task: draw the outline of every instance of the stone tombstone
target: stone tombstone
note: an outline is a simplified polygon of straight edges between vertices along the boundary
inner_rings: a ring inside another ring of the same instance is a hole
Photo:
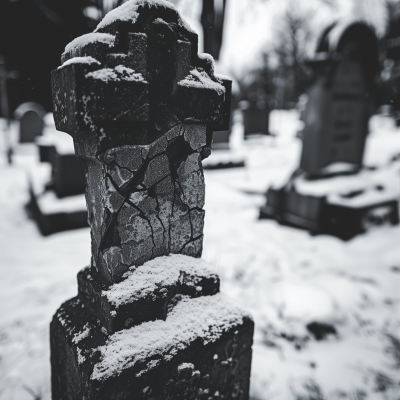
[[[83,162],[73,154],[59,154],[58,152],[54,152],[52,160],[52,182],[54,186],[54,190],[58,198],[82,194],[85,192],[85,167]]]
[[[368,122],[374,94],[374,79],[377,68],[377,46],[375,34],[371,28],[362,22],[346,21],[341,21],[328,27],[324,32],[320,40],[314,59],[309,62],[313,70],[314,79],[309,91],[309,98],[304,117],[305,127],[303,131],[303,148],[301,158],[300,168],[311,175],[325,175],[329,170],[330,165],[341,163],[348,169],[355,171],[361,167],[366,137],[368,130]]]
[[[19,132],[19,141],[22,143],[30,142],[34,142],[36,137],[42,135],[43,130],[44,126],[43,118],[45,114],[45,111],[43,107],[37,103],[33,102],[28,102],[20,105],[15,111],[15,116],[19,121],[20,125]]]
[[[166,0],[130,0],[106,15],[93,32],[76,39],[68,45],[62,56],[62,66],[51,73],[56,128],[73,136],[76,154],[86,163],[86,196],[92,243],[92,263],[78,274],[78,296],[64,303],[55,314],[51,326],[52,399],[120,399],[248,399],[253,323],[251,317],[219,292],[219,278],[205,261],[201,260],[203,234],[205,186],[201,160],[210,154],[213,130],[229,129],[231,80],[214,75],[212,57],[197,53],[197,35],[181,18],[174,6]]]
[[[244,136],[246,140],[253,135],[261,134],[264,135],[269,135],[269,113],[270,111],[268,105],[265,101],[250,101],[244,100],[239,103],[239,106],[242,111],[244,131]]]

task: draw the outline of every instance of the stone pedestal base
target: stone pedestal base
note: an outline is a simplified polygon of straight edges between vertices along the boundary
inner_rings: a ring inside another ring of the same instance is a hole
[[[363,192],[341,196],[337,195],[334,199],[336,203],[330,201],[330,196],[315,196],[299,193],[294,190],[290,191],[270,188],[267,192],[267,204],[260,208],[259,219],[272,218],[276,219],[279,223],[308,230],[314,234],[328,234],[339,237],[343,240],[348,240],[357,235],[381,225],[395,225],[399,224],[398,201],[393,195],[392,199],[384,193],[373,196]],[[352,201],[353,197],[357,201]]]
[[[174,255],[153,260],[134,270],[124,281],[106,288],[99,287],[88,268],[79,273],[79,295],[63,304],[54,316],[51,328],[52,400],[90,400],[133,399],[137,400],[198,399],[248,399],[252,341],[254,324],[250,316],[228,298],[217,292],[219,284],[217,277],[209,272],[204,261],[181,255]],[[160,268],[165,262],[175,266],[175,270],[168,265],[168,276],[160,280]],[[145,320],[140,315],[140,303],[152,320]],[[157,277],[157,282],[151,282],[148,275],[141,282],[141,275],[148,274]],[[93,296],[93,291],[97,293],[90,308],[86,301]],[[90,310],[102,310],[103,317],[99,319],[99,314]],[[149,313],[152,308],[166,311]],[[195,291],[187,290],[194,285]],[[126,326],[120,322],[125,318]]]

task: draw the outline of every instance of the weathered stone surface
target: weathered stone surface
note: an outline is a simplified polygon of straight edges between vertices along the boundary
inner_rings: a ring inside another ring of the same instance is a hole
[[[146,400],[189,399],[248,399],[252,339],[254,323],[249,315],[219,293],[219,278],[207,263],[201,259],[204,217],[205,186],[201,160],[210,155],[213,129],[226,129],[229,123],[231,80],[214,76],[212,57],[197,54],[197,36],[180,17],[173,5],[165,0],[130,0],[107,15],[92,34],[78,38],[68,45],[62,57],[63,66],[52,72],[54,110],[57,129],[66,131],[74,138],[75,152],[86,162],[86,196],[92,241],[92,264],[78,274],[78,297],[65,302],[54,316],[51,326],[53,400],[141,399]]]
[[[207,55],[197,56],[197,35],[187,27],[174,9],[166,7],[153,7],[146,1],[138,1],[138,15],[135,21],[114,20],[109,24],[101,22],[96,33],[87,35],[68,46],[62,58],[64,64],[52,73],[54,109],[57,129],[70,133],[74,138],[76,154],[87,161],[87,199],[90,225],[92,229],[92,263],[106,282],[117,282],[131,265],[139,265],[157,256],[179,253],[200,257],[202,249],[202,227],[204,215],[204,182],[201,159],[210,154],[213,129],[223,129],[229,123],[231,80],[214,76],[212,58]]]
[[[125,275],[123,281],[110,285],[103,285],[97,273],[93,268],[87,267],[80,271],[78,275],[78,294],[86,309],[98,318],[102,327],[110,334],[123,329],[138,325],[144,322],[159,319],[165,319],[170,306],[178,302],[183,296],[196,297],[213,295],[219,292],[219,277],[205,261],[182,255],[171,255],[167,257],[159,257],[129,271]]]
[[[91,318],[79,298],[74,298],[63,304],[54,317],[51,324],[52,336],[52,364],[61,374],[52,374],[53,399],[71,399],[122,400],[126,399],[151,400],[239,399],[243,400],[248,398],[253,328],[252,320],[243,316],[243,312],[223,296],[217,295],[181,300],[170,313],[165,321],[157,320],[127,329],[108,336],[107,331]]]

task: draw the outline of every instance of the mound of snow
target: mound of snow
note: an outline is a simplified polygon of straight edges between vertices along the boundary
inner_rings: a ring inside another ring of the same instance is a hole
[[[116,21],[130,21],[133,23],[135,23],[139,15],[138,8],[147,5],[151,7],[161,7],[168,8],[176,10],[174,5],[168,1],[164,0],[133,0],[125,2],[125,3],[109,12],[97,26],[94,32],[95,32],[111,24]]]
[[[68,44],[65,48],[64,54],[68,52],[77,47],[81,47],[86,45],[90,43],[99,42],[105,43],[109,45],[110,47],[114,45],[115,37],[114,35],[103,33],[96,33],[92,32],[94,33],[89,33],[76,38]]]
[[[276,284],[270,295],[270,304],[274,310],[275,314],[276,327],[283,333],[288,336],[303,336],[307,335],[306,326],[312,322],[316,322],[333,325],[340,323],[343,319],[343,315],[338,306],[328,292],[307,283],[287,280]]]

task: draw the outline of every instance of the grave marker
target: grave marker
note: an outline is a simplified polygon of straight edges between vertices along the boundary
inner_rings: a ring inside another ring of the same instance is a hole
[[[361,168],[366,136],[368,132],[368,123],[374,91],[374,81],[377,64],[377,47],[374,33],[366,24],[343,21],[329,27],[324,33],[317,48],[315,58],[308,63],[314,70],[314,81],[309,90],[309,98],[304,115],[303,148],[301,157],[300,168],[311,175],[317,176],[329,173],[329,167],[338,163],[343,163],[342,167],[350,171],[355,171]]]
[[[93,33],[79,38],[68,45],[62,57],[63,65],[51,73],[56,127],[73,135],[76,154],[86,162],[86,195],[92,239],[92,263],[78,274],[78,296],[64,303],[56,313],[51,324],[52,399],[198,399],[248,399],[253,323],[247,314],[219,293],[219,278],[200,257],[202,250],[205,188],[201,160],[211,153],[212,132],[229,128],[230,81],[214,75],[212,57],[197,54],[197,36],[184,21],[171,3],[161,0],[130,0],[108,14]]]
[[[266,102],[262,101],[253,102],[247,101],[242,101],[238,104],[242,111],[243,118],[244,132],[244,136],[246,140],[253,135],[257,134],[268,135],[269,133],[269,114],[270,110]]]
[[[15,111],[15,116],[20,122],[20,134],[19,141],[22,143],[30,142],[34,142],[36,137],[42,135],[44,125],[43,118],[45,115],[45,111],[43,107],[37,103],[33,102],[28,102],[20,105]]]
[[[310,63],[314,71],[314,80],[310,88],[304,119],[306,124],[303,133],[303,149],[301,157],[300,168],[293,173],[287,184],[279,188],[269,188],[267,192],[267,204],[260,209],[260,218],[274,218],[283,223],[309,230],[315,233],[328,233],[346,240],[377,225],[399,223],[398,204],[398,189],[389,182],[382,183],[379,172],[361,170],[369,117],[374,93],[374,81],[377,65],[377,48],[375,35],[370,27],[360,22],[341,21],[328,27],[323,34],[318,46],[315,57]]]
[[[28,173],[30,185],[30,200],[27,207],[31,215],[36,221],[40,231],[43,235],[47,235],[66,230],[88,227],[85,197],[85,169],[84,162],[75,156],[73,141],[69,135],[58,131],[51,124],[46,126],[44,135],[36,138],[35,142],[39,149],[39,154],[41,163],[32,165]]]

